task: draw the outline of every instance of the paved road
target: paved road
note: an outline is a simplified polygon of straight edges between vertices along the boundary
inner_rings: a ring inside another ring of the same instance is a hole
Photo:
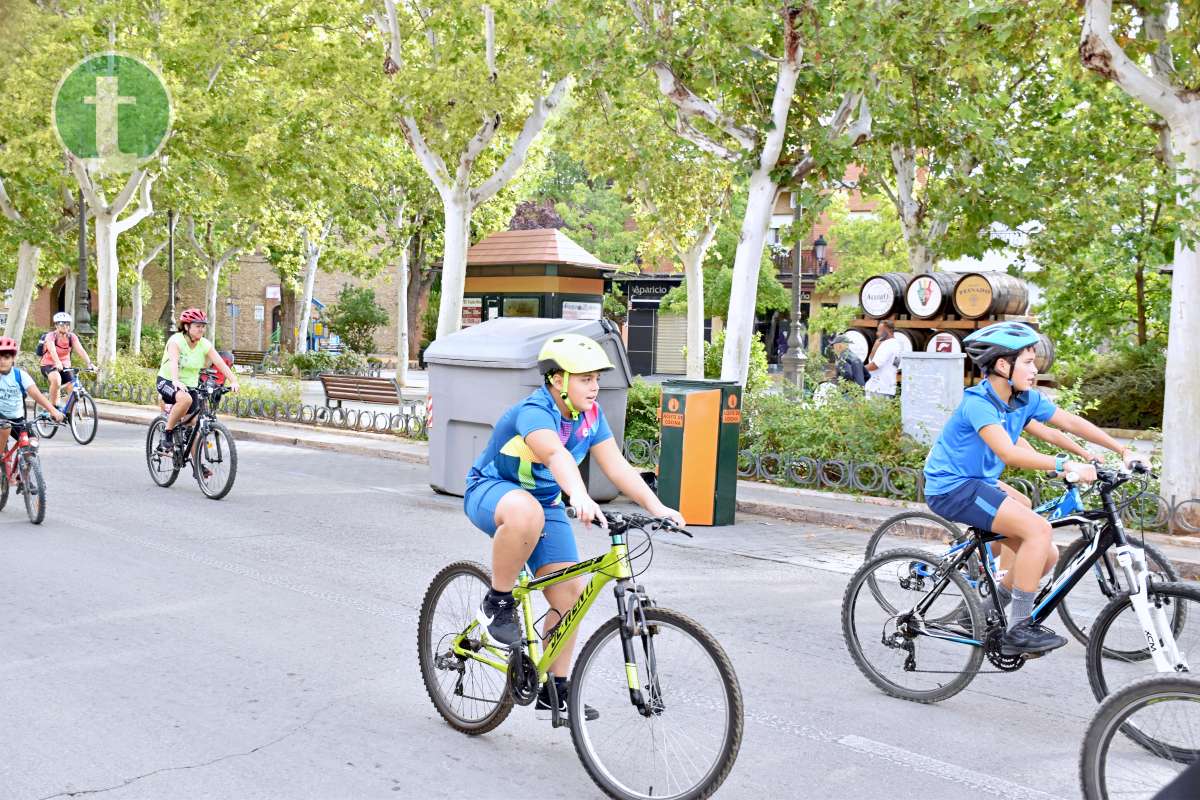
[[[45,445],[49,516],[41,528],[29,525],[20,506],[8,506],[0,520],[0,798],[323,798],[596,797],[598,792],[577,761],[568,735],[519,708],[495,733],[472,740],[454,732],[437,718],[418,677],[415,654],[415,613],[427,580],[448,560],[486,557],[485,539],[465,522],[457,500],[430,494],[421,467],[361,457],[243,442],[238,484],[226,501],[209,502],[185,476],[169,491],[151,485],[141,457],[142,428],[105,422],[95,443],[83,449],[59,438]],[[1014,675],[981,675],[968,691],[937,707],[885,699],[856,672],[842,648],[838,616],[841,593],[862,541],[857,535],[746,517],[736,527],[701,532],[696,542],[661,544],[645,583],[660,602],[698,618],[722,641],[734,660],[746,698],[747,724],[741,756],[720,798],[1076,798],[1076,757],[1086,718],[1094,709],[1077,644]],[[582,534],[584,552],[604,550],[605,538]]]

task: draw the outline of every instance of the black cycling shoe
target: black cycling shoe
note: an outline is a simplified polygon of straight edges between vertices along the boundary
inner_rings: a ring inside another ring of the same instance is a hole
[[[511,594],[499,595],[494,590],[490,590],[482,601],[477,613],[476,620],[493,644],[510,649],[520,646],[523,637],[521,628],[517,620],[515,600]]]
[[[1031,619],[1026,619],[1009,629],[1001,636],[1000,647],[1001,654],[1005,656],[1030,655],[1040,655],[1066,645],[1067,640],[1050,629],[1033,623]]]
[[[569,681],[556,679],[556,688],[559,707],[559,715],[566,722],[568,710],[567,699],[569,695]],[[541,686],[535,704],[535,711],[544,712],[551,712],[551,701],[548,681]],[[584,716],[587,721],[593,721],[599,718],[600,714],[597,710],[585,704],[584,709]],[[539,718],[550,719],[548,714],[539,714]]]

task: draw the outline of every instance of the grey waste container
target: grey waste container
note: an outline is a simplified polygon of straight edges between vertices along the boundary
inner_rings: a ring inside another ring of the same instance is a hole
[[[586,321],[533,318],[497,318],[462,330],[433,342],[424,353],[428,371],[433,423],[429,433],[430,484],[435,491],[462,496],[468,471],[489,440],[494,424],[505,411],[544,383],[537,364],[537,355],[547,339],[556,334],[571,333],[586,335],[600,343],[617,369],[602,374],[599,401],[619,446],[622,450],[628,389],[632,377],[624,345],[617,328],[608,320]],[[590,496],[597,501],[613,500],[619,490],[597,469],[589,469],[587,458],[581,466]]]

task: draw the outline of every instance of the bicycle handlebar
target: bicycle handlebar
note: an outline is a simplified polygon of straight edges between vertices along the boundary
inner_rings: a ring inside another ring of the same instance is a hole
[[[615,530],[619,532],[632,528],[654,531],[663,530],[684,535],[690,538],[695,538],[689,531],[674,524],[670,519],[635,513],[609,511],[601,510],[610,530]],[[566,511],[568,518],[579,518],[574,507],[567,507]]]

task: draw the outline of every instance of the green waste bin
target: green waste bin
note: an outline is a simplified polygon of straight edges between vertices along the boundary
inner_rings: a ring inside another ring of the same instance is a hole
[[[677,508],[689,525],[733,525],[735,513],[742,389],[738,383],[725,381],[671,380],[663,383],[660,405],[660,434],[661,450],[658,481],[659,498],[668,506]]]

